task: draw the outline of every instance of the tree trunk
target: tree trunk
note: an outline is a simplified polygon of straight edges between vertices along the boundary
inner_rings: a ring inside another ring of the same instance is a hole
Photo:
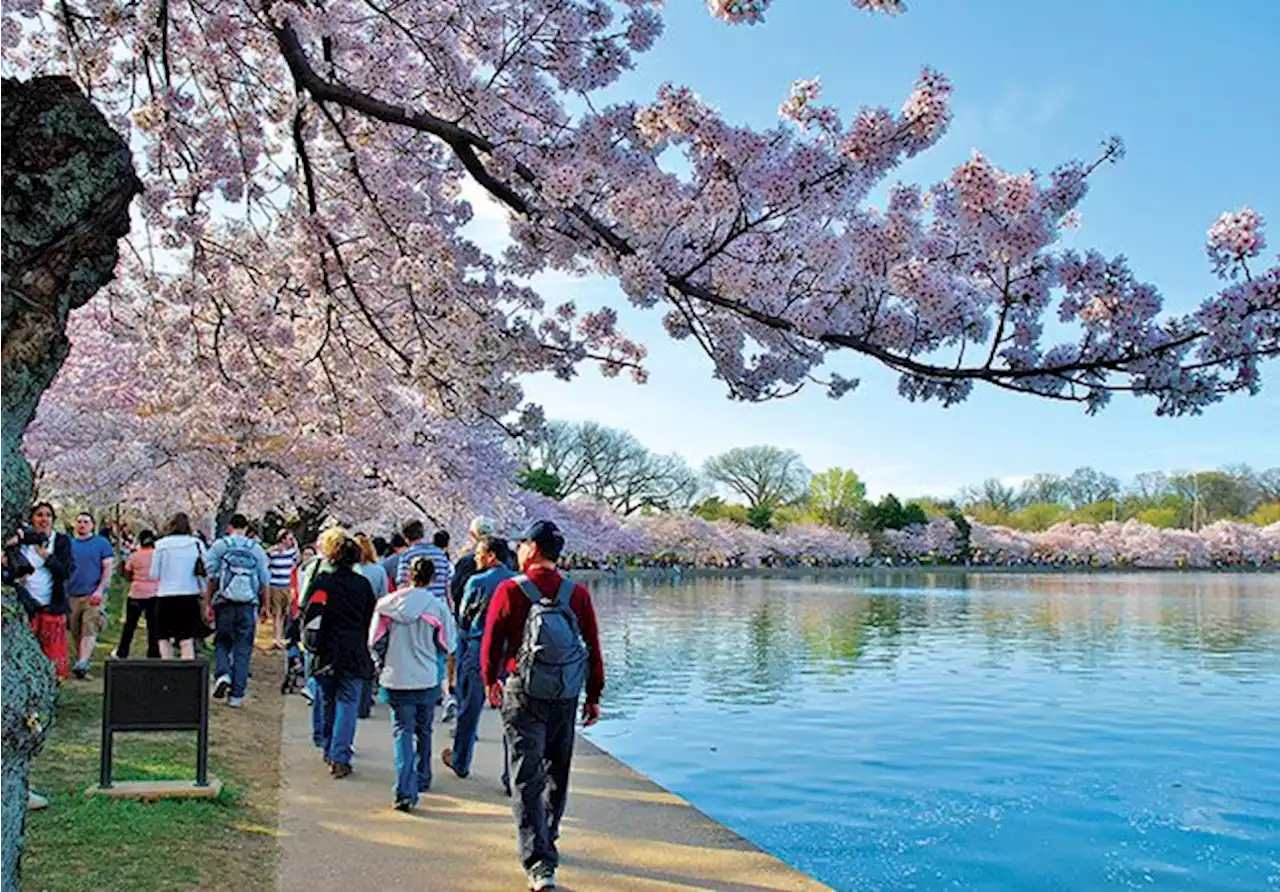
[[[239,503],[244,493],[249,466],[245,463],[238,463],[229,468],[220,499],[216,511],[214,533],[214,539],[224,534],[231,519],[237,511]]]
[[[280,466],[271,461],[241,461],[229,468],[216,512],[214,536],[216,538],[224,534],[233,516],[237,513],[239,504],[247,487],[248,473],[253,470],[270,470],[287,479],[289,474]]]
[[[4,78],[1,100],[3,125],[2,299],[3,303],[2,402],[3,536],[7,539],[16,529],[32,499],[33,473],[21,450],[22,438],[42,396],[71,349],[64,331],[69,311],[85,304],[115,273],[118,239],[129,232],[129,203],[142,188],[133,170],[127,145],[68,77],[47,77],[25,82]],[[42,654],[10,589],[3,595],[3,873],[1,890],[17,892],[24,836],[30,759],[45,740],[56,690],[52,666]]]
[[[291,530],[300,545],[313,544],[321,531],[325,521],[328,517],[328,505],[308,505],[299,508],[297,518],[291,526]]]

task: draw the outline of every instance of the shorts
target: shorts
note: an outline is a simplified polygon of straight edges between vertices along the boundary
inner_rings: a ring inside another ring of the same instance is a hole
[[[289,587],[273,587],[268,587],[266,609],[266,614],[271,617],[285,617],[289,615],[292,597],[292,593]]]
[[[67,618],[63,615],[50,613],[47,609],[40,609],[30,620],[31,629],[39,644],[43,653],[54,665],[58,679],[66,679],[70,673],[67,633]]]
[[[101,612],[101,607],[90,603],[91,596],[73,596],[68,599],[70,603],[71,611],[68,618],[69,640],[78,646],[78,642],[84,637],[97,635],[105,626]]]

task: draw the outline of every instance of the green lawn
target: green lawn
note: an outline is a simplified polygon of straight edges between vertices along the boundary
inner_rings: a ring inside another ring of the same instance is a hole
[[[101,661],[117,642],[122,621],[122,586],[115,586],[111,598],[111,628],[101,637],[93,680],[64,682],[55,709],[55,722],[48,741],[33,763],[32,787],[51,799],[50,808],[30,814],[23,866],[23,889],[57,892],[119,890],[228,889],[275,888],[276,842],[276,797],[279,781],[280,716],[284,701],[277,692],[280,675],[278,655],[257,652],[254,661],[254,688],[244,710],[232,711],[216,701],[211,707],[211,772],[225,784],[216,800],[167,800],[144,802],[84,796],[84,791],[98,780],[101,731]],[[120,780],[195,779],[196,733],[116,734],[113,778]],[[135,636],[134,649],[145,652],[145,640]]]

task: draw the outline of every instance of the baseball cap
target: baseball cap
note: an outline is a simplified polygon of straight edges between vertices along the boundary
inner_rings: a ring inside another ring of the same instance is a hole
[[[533,523],[519,536],[518,541],[529,541],[537,545],[542,553],[553,560],[559,557],[564,545],[564,536],[555,523],[548,520],[541,520]]]
[[[491,536],[495,534],[497,529],[497,522],[492,518],[481,515],[475,517],[471,520],[469,528],[471,532],[479,536]]]

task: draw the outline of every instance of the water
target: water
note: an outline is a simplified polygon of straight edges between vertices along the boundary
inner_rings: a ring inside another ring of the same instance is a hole
[[[594,741],[765,849],[838,889],[1280,890],[1280,577],[1263,575],[953,575],[918,572],[867,574],[842,580],[699,579],[676,585],[630,579],[593,585],[608,664],[605,719],[591,733]]]

